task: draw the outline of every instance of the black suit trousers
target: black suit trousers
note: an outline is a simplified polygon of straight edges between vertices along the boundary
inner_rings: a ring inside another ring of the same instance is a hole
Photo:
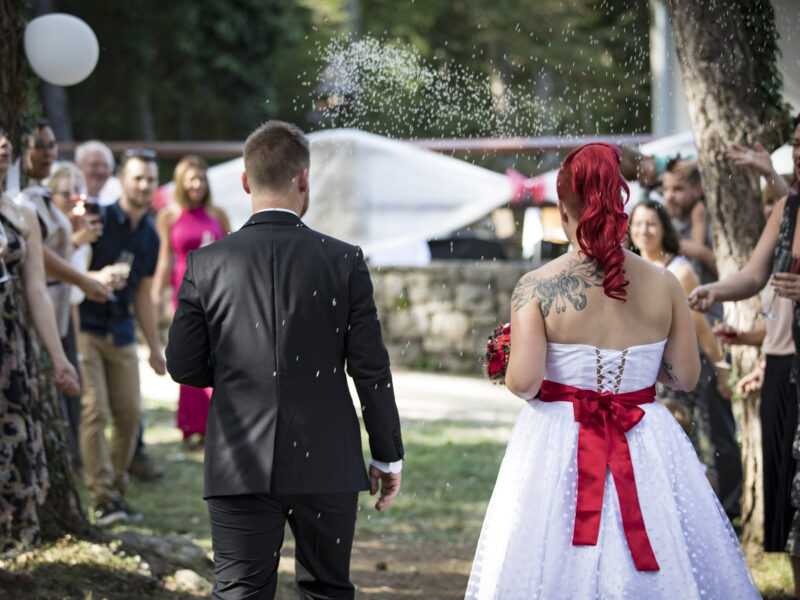
[[[354,599],[354,587],[349,580],[349,567],[357,510],[357,492],[347,493],[286,495],[266,494],[209,497],[207,501],[210,518],[214,556],[215,585],[212,596],[213,600],[272,600],[276,594],[278,566],[286,522],[290,525],[296,543],[295,558],[296,583],[299,597],[305,600]]]

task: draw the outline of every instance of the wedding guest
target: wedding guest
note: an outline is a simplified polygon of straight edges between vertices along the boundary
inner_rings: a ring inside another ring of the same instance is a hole
[[[152,288],[152,299],[160,315],[162,309],[164,285],[168,282],[172,289],[172,310],[177,309],[177,293],[186,269],[186,258],[189,252],[214,241],[230,233],[230,224],[224,211],[211,203],[211,194],[206,175],[208,167],[206,161],[197,156],[186,156],[176,166],[173,179],[175,184],[174,202],[158,212],[156,226],[160,239],[159,255]],[[193,436],[197,436],[197,445],[202,446],[205,438],[207,417],[212,388],[199,389],[181,384],[176,419],[177,426],[182,432],[184,441],[188,443]]]
[[[755,330],[742,331],[728,325],[721,325],[718,332],[726,343],[760,346],[764,359],[754,371],[743,376],[737,383],[737,390],[740,394],[759,393],[761,397],[760,412],[763,465],[764,517],[763,547],[768,553],[785,551],[794,512],[791,502],[792,482],[796,468],[792,450],[792,444],[798,424],[798,397],[797,384],[791,376],[792,366],[796,361],[792,330],[793,301],[776,295],[774,286],[766,285],[761,292],[763,325]],[[757,142],[752,148],[738,144],[732,145],[725,154],[735,165],[752,167],[765,178],[766,184],[762,191],[765,219],[769,222],[776,204],[791,191],[796,182],[796,177],[779,175],[775,172],[769,153]]]
[[[74,157],[75,163],[84,175],[86,183],[86,192],[89,199],[104,205],[111,203],[114,199],[102,197],[101,193],[113,172],[115,162],[111,150],[104,144],[97,140],[89,140],[76,147]]]
[[[693,441],[700,457],[709,468],[722,504],[731,520],[739,514],[739,497],[741,493],[742,468],[740,450],[736,441],[717,435],[718,430],[736,429],[730,401],[731,395],[727,385],[729,370],[722,364],[723,354],[704,315],[698,312],[692,312],[693,322],[698,339],[701,362],[701,377],[696,388],[688,392],[671,389],[667,387],[659,388],[660,396],[669,400],[687,403],[692,409],[698,436]],[[669,215],[663,205],[656,201],[648,200],[638,203],[631,214],[630,233],[632,242],[643,258],[672,272],[681,283],[687,296],[700,283],[688,259],[680,255],[680,242]],[[714,422],[724,420],[723,427]]]
[[[86,212],[83,205],[76,205],[72,199],[78,197],[84,184],[83,176],[80,170],[69,162],[57,168],[47,180],[47,186],[52,196],[52,203],[65,218],[69,227],[64,233],[69,234],[68,243],[62,248],[51,248],[71,264],[72,268],[81,273],[87,273],[89,244],[95,241],[102,234],[102,225],[99,214],[90,214]],[[66,334],[62,336],[62,345],[68,358],[72,364],[79,365],[77,349],[78,313],[74,298],[75,292],[84,297],[80,289],[53,281],[49,281],[48,286],[57,314],[67,322]],[[66,419],[74,475],[78,481],[82,481],[82,459],[80,455],[79,433],[80,417],[80,395],[70,396],[62,394],[62,411]],[[41,222],[43,213],[47,219],[53,212],[50,203],[44,203],[39,213]],[[49,237],[53,237],[52,228]],[[112,276],[106,273],[105,278]],[[80,210],[83,214],[75,214]]]
[[[671,217],[680,238],[680,253],[690,259],[693,267],[701,283],[709,283],[717,280],[712,230],[703,195],[701,175],[696,160],[677,159],[668,162],[663,179],[663,189],[664,203]],[[716,394],[712,391],[707,398],[710,431],[713,445],[717,452],[718,488],[726,512],[733,519],[741,514],[740,502],[743,490],[741,452],[736,436],[736,424],[732,414],[729,393]],[[718,302],[706,314],[707,321],[711,326],[724,320],[723,306]]]
[[[79,391],[77,373],[66,357],[61,344],[51,300],[47,290],[42,254],[42,243],[35,210],[28,204],[19,205],[3,192],[0,196],[0,229],[3,239],[0,245],[0,300],[2,315],[0,322],[0,349],[2,353],[2,368],[0,372],[0,419],[4,425],[0,430],[0,486],[0,551],[30,548],[38,543],[40,534],[37,506],[43,504],[48,488],[48,476],[40,417],[45,396],[50,394],[42,385],[55,385],[61,391],[74,395]],[[4,180],[11,162],[12,147],[5,126],[0,122],[0,181]],[[48,378],[40,377],[40,352],[47,352],[53,374]]]
[[[75,269],[70,261],[73,249],[72,236],[72,226],[70,220],[54,202],[52,188],[43,185],[43,181],[49,177],[58,149],[53,131],[46,120],[38,120],[32,132],[27,135],[24,157],[29,183],[22,191],[17,199],[18,203],[29,203],[35,209],[42,239],[45,271],[47,275],[47,288],[55,311],[58,333],[67,356],[72,362],[77,360],[74,331],[71,318],[71,284],[75,284],[87,295],[100,302],[106,301],[112,291],[100,273],[91,278],[84,270]],[[74,471],[78,474],[81,462],[76,435],[78,426],[80,399],[61,394],[58,403],[61,407],[67,426],[67,431]],[[41,391],[52,390],[52,386],[44,385]]]
[[[703,283],[716,280],[716,265],[713,247],[713,235],[703,196],[702,183],[697,160],[677,159],[668,161],[663,176],[663,189],[662,193],[665,207],[672,219],[680,239],[680,253],[691,260],[694,268]],[[721,311],[716,317],[722,318]]]
[[[68,221],[52,203],[52,192],[41,183],[50,175],[50,171],[57,154],[57,145],[53,131],[46,120],[40,120],[27,138],[25,161],[29,182],[16,200],[21,203],[28,202],[35,208],[42,231],[44,262],[49,281],[48,286],[54,287],[53,295],[60,298],[68,295],[69,289],[66,284],[73,284],[80,288],[86,296],[97,302],[105,302],[112,292],[105,274],[91,276],[72,267],[70,263],[71,247],[69,240],[71,227]],[[62,338],[66,333],[66,322],[60,300],[55,308],[60,311],[58,321]]]
[[[720,281],[700,286],[693,291],[689,298],[690,305],[697,310],[707,310],[714,302],[741,300],[754,296],[770,284],[778,297],[793,301],[792,332],[795,347],[794,360],[791,366],[792,377],[796,382],[800,372],[798,357],[800,342],[800,278],[798,271],[800,267],[800,248],[795,240],[795,233],[800,211],[800,194],[793,190],[776,204],[752,254],[744,268]],[[792,505],[795,510],[787,537],[786,549],[790,556],[794,579],[795,596],[800,596],[800,509],[800,472],[795,471],[791,492]],[[800,177],[800,113],[793,121],[792,152],[795,181]],[[795,430],[792,453],[795,460],[800,459],[800,426]]]
[[[150,289],[157,258],[159,240],[151,219],[147,215],[157,183],[156,155],[148,151],[128,151],[121,161],[122,196],[117,202],[102,209],[104,232],[92,245],[91,270],[98,270],[116,263],[118,288],[114,300],[101,304],[87,299],[81,304],[79,345],[86,380],[83,397],[80,433],[86,486],[90,489],[96,524],[108,525],[121,520],[142,518],[122,499],[128,483],[128,472],[140,427],[140,389],[134,318],[138,321],[150,351],[149,364],[158,375],[165,374],[165,361],[157,331],[155,311],[151,301]],[[110,415],[113,421],[110,441],[105,438],[105,428]],[[129,312],[132,304],[135,314]]]

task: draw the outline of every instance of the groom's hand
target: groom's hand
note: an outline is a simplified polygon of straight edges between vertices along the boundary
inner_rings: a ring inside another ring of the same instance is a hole
[[[385,473],[373,465],[369,467],[370,490],[370,494],[375,495],[380,488],[380,496],[374,507],[379,511],[381,511],[388,507],[399,492],[401,483],[401,473]]]

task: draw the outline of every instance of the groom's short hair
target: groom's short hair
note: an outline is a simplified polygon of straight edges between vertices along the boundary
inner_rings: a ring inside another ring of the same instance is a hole
[[[274,191],[283,192],[289,189],[293,180],[305,169],[309,167],[310,161],[309,143],[302,131],[296,125],[276,120],[272,120],[263,124],[251,133],[245,142],[244,151],[245,169],[250,185],[259,188],[267,188]]]

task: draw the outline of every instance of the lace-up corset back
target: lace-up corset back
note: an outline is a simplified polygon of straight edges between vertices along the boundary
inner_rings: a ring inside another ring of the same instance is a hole
[[[580,388],[601,392],[623,393],[635,391],[648,387],[654,383],[658,372],[666,340],[658,342],[634,346],[622,350],[602,349],[587,345],[573,344],[548,343],[547,352],[545,379],[555,382]]]

